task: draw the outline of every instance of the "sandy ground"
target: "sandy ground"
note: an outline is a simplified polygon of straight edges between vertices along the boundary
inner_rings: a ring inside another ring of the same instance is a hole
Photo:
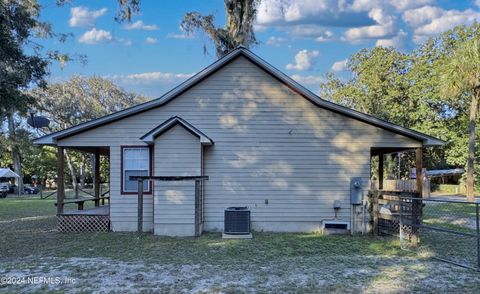
[[[260,263],[220,265],[200,264],[188,264],[180,265],[134,262],[123,262],[114,260],[97,258],[48,258],[5,262],[0,265],[0,277],[5,278],[0,286],[0,292],[27,293],[54,291],[62,291],[70,293],[102,293],[113,292],[146,293],[154,292],[169,293],[317,293],[409,293],[417,292],[428,293],[480,293],[480,273],[441,262],[405,257],[377,256],[354,256],[344,257],[340,256],[324,258],[320,255],[306,258],[301,257],[281,259],[269,264]],[[47,282],[23,283],[20,278],[41,277]],[[6,283],[12,277],[19,279],[21,284],[13,285]]]

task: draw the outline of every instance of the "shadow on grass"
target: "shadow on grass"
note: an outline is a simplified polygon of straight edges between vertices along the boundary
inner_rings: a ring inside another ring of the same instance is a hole
[[[196,263],[221,264],[235,261],[256,262],[262,263],[285,257],[306,257],[318,255],[324,256],[383,255],[393,255],[399,253],[398,244],[395,240],[368,236],[323,236],[319,234],[267,233],[255,232],[253,240],[223,240],[220,233],[207,233],[199,238],[181,238],[161,237],[148,234],[124,233],[60,233],[55,231],[55,216],[47,218],[31,219],[15,221],[3,225],[0,232],[4,236],[0,242],[0,257],[5,259],[23,257],[89,257],[108,258],[126,261],[134,261],[172,263]]]

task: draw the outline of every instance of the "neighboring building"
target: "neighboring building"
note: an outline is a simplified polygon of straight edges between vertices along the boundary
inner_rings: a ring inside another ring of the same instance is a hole
[[[322,220],[331,220],[336,214],[338,219],[351,223],[350,184],[352,178],[360,177],[364,194],[369,186],[372,156],[444,144],[441,140],[375,118],[321,99],[273,67],[245,48],[238,48],[161,97],[143,104],[39,138],[34,143],[99,153],[110,157],[110,219],[113,231],[135,231],[137,227],[137,183],[129,180],[130,175],[176,176],[181,175],[206,175],[210,179],[203,184],[202,202],[195,203],[194,182],[182,182],[145,184],[144,229],[162,235],[194,235],[195,214],[200,214],[202,230],[223,230],[224,209],[230,206],[248,206],[251,210],[252,227],[256,230],[302,232],[319,230]],[[333,208],[335,200],[342,205],[337,214]],[[196,204],[201,206],[201,210],[194,209]]]

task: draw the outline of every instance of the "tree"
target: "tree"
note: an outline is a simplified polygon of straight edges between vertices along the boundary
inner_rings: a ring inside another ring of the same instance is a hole
[[[352,73],[352,77],[346,80],[329,73],[325,82],[321,84],[321,94],[324,98],[410,128],[444,139],[448,143],[442,148],[428,148],[424,154],[428,168],[443,168],[467,166],[467,174],[473,172],[474,150],[475,123],[478,118],[474,111],[478,111],[478,89],[480,73],[480,55],[478,45],[480,38],[480,25],[476,23],[469,26],[459,26],[430,39],[408,54],[399,53],[394,48],[382,48],[364,49],[351,57],[348,66]],[[473,193],[473,175],[468,181],[471,188],[469,193]],[[466,145],[471,145],[467,153]]]
[[[442,78],[442,88],[445,95],[462,99],[466,97],[470,97],[468,128],[469,139],[468,142],[467,176],[466,188],[468,201],[474,202],[474,173],[475,151],[475,134],[480,95],[480,43],[477,36],[476,37],[457,44],[451,54],[447,56],[444,67]]]
[[[412,59],[406,54],[399,52],[392,48],[376,47],[372,49],[364,49],[350,57],[347,65],[353,76],[345,82],[331,73],[327,74],[327,80],[320,85],[321,91],[321,96],[327,99],[340,104],[357,110],[395,123],[407,127],[412,127],[417,125],[422,122],[426,115],[420,117],[413,115],[421,101],[408,95],[409,83],[408,72],[412,65]]]
[[[35,89],[31,93],[34,98],[38,101],[38,111],[49,118],[52,121],[48,131],[58,131],[123,109],[147,101],[145,97],[124,91],[109,80],[98,77],[89,77],[73,76],[70,80],[56,84],[50,84],[44,88]],[[89,155],[69,150],[66,153],[66,160],[73,188],[76,188],[78,180],[83,184],[87,175],[87,162],[93,158]]]
[[[41,45],[35,42],[35,38],[54,38],[61,42],[66,41],[72,34],[59,34],[54,32],[50,24],[40,20],[41,5],[35,0],[0,0],[0,50],[0,118],[3,147],[11,156],[11,160],[7,161],[20,176],[18,183],[18,188],[23,191],[22,151],[26,151],[30,146],[24,140],[26,131],[22,126],[22,121],[28,111],[35,107],[35,101],[26,90],[36,86],[41,87],[45,86],[45,78],[48,74],[48,66],[54,61],[59,62],[62,67],[68,62],[78,59],[83,63],[87,62],[85,56],[76,54],[65,54],[55,50],[44,51]],[[133,14],[139,11],[139,0],[118,0],[119,9],[115,18],[118,22],[130,21]],[[57,5],[62,5],[70,2],[70,0],[56,0]],[[5,125],[6,131],[2,132]]]
[[[119,8],[116,15],[115,19],[117,22],[130,21],[133,14],[138,13],[140,10],[140,0],[117,0],[119,5]]]
[[[211,40],[215,47],[217,57],[219,58],[227,54],[232,50],[241,45],[248,48],[252,45],[256,44],[256,40],[254,32],[253,25],[256,16],[259,0],[224,0],[226,15],[227,16],[225,28],[217,27],[214,25],[215,18],[212,14],[204,16],[198,12],[190,12],[185,15],[181,24],[182,29],[189,34],[193,34],[196,30],[202,30]]]
[[[48,25],[39,20],[40,7],[36,1],[20,1],[0,0],[0,50],[0,118],[2,123],[6,117],[7,122],[8,146],[12,157],[13,167],[16,173],[20,175],[17,187],[23,192],[23,175],[21,165],[21,156],[17,137],[15,117],[16,113],[24,114],[35,101],[22,91],[33,85],[43,86],[49,61],[40,54],[41,47],[30,40],[35,36],[51,36],[52,33]]]

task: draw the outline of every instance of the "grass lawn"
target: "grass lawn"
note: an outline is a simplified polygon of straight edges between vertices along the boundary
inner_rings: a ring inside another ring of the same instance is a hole
[[[365,292],[369,293],[444,292],[478,293],[480,289],[480,273],[432,260],[400,250],[398,241],[382,237],[323,236],[318,234],[276,234],[255,232],[253,240],[222,240],[220,233],[208,233],[199,238],[170,238],[154,236],[150,234],[120,233],[96,233],[62,234],[55,231],[55,222],[53,200],[26,199],[8,199],[0,199],[0,277],[32,277],[61,278],[60,284],[22,284],[16,285],[0,284],[0,292],[16,293],[47,292],[89,293],[94,292],[130,292],[147,293],[151,292],[178,293],[242,293],[259,292],[290,293],[294,292],[307,293],[352,293]]]

